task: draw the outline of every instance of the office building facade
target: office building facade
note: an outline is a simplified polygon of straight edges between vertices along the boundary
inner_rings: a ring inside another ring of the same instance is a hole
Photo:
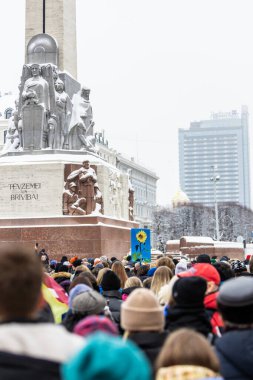
[[[196,122],[192,122],[189,129],[179,129],[179,155],[180,183],[182,190],[186,193],[189,198],[190,202],[203,204],[209,206],[214,204],[216,186],[217,203],[233,202],[250,208],[250,179],[249,156],[248,117],[248,110],[246,106],[242,106],[241,113],[234,111],[227,113],[214,113],[210,120],[204,120]],[[219,176],[219,180],[215,182],[210,179],[214,176]]]

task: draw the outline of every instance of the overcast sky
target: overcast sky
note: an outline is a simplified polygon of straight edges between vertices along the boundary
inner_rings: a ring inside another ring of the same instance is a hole
[[[148,167],[153,168],[159,177],[157,199],[159,204],[167,204],[178,187],[178,128],[188,128],[190,121],[209,118],[212,111],[228,111],[240,108],[242,104],[248,105],[250,114],[250,128],[252,124],[253,96],[253,24],[252,20],[253,8],[253,0],[77,0],[78,76],[81,82],[91,87],[91,98],[97,130],[104,129],[111,146],[121,152],[134,157]],[[0,0],[1,21],[0,26],[1,57],[0,64],[0,89],[15,90],[19,82],[24,58],[25,0]]]

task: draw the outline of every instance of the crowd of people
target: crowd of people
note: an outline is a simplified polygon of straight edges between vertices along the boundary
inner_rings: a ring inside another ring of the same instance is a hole
[[[202,254],[193,260],[183,258],[174,260],[170,255],[162,254],[152,263],[133,262],[130,254],[122,259],[104,256],[95,258],[73,257],[63,256],[60,261],[50,259],[45,250],[36,252],[15,246],[2,246],[0,250],[0,379],[49,380],[98,380],[102,379],[119,380],[192,380],[203,379],[247,380],[253,378],[251,363],[253,356],[253,268],[251,260],[231,260],[226,256],[219,258]]]

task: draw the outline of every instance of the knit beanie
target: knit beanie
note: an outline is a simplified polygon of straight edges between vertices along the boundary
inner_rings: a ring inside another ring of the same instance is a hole
[[[138,347],[134,345],[131,341],[125,341],[118,337],[114,337],[101,333],[96,333],[87,340],[84,347],[78,354],[62,367],[62,380],[92,380],[96,379],[125,380],[151,380],[151,370],[150,365],[147,359]]]
[[[200,307],[204,308],[204,300],[205,294],[207,287],[207,283],[203,278],[199,277],[188,277],[184,278],[179,278],[175,283],[172,290],[172,295],[175,301],[178,306],[189,307]]]
[[[76,296],[82,293],[93,290],[88,286],[84,284],[79,284],[72,288],[69,293],[69,297],[68,302],[70,310],[72,307],[73,301]]]
[[[187,271],[187,261],[185,259],[181,259],[176,266],[175,271],[175,275],[176,275],[182,272]]]
[[[103,311],[106,305],[106,301],[104,297],[100,294],[97,292],[93,290],[92,290],[80,294],[74,298],[72,306],[72,310],[73,314],[77,313],[79,314],[90,315],[94,315],[103,313]]]
[[[101,284],[103,291],[118,290],[119,290],[121,285],[119,277],[112,271],[107,271],[103,276]]]
[[[211,264],[211,259],[209,255],[205,254],[200,254],[197,258],[196,262],[199,263],[207,263]]]
[[[118,335],[118,330],[116,325],[108,318],[104,316],[100,316],[94,315],[93,316],[89,316],[81,320],[74,328],[74,333],[81,336],[86,336],[98,331],[106,333],[113,335]]]
[[[124,330],[129,331],[162,331],[164,327],[164,323],[163,308],[159,304],[158,300],[151,290],[143,288],[138,288],[131,293],[121,307],[121,326]]]

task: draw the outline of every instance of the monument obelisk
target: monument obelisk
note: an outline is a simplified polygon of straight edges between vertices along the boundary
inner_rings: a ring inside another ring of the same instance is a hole
[[[25,27],[25,52],[29,41],[30,41],[33,36],[42,33],[46,33],[55,38],[58,43],[59,53],[59,70],[67,72],[74,78],[77,79],[77,58],[76,35],[76,0],[26,0]]]

